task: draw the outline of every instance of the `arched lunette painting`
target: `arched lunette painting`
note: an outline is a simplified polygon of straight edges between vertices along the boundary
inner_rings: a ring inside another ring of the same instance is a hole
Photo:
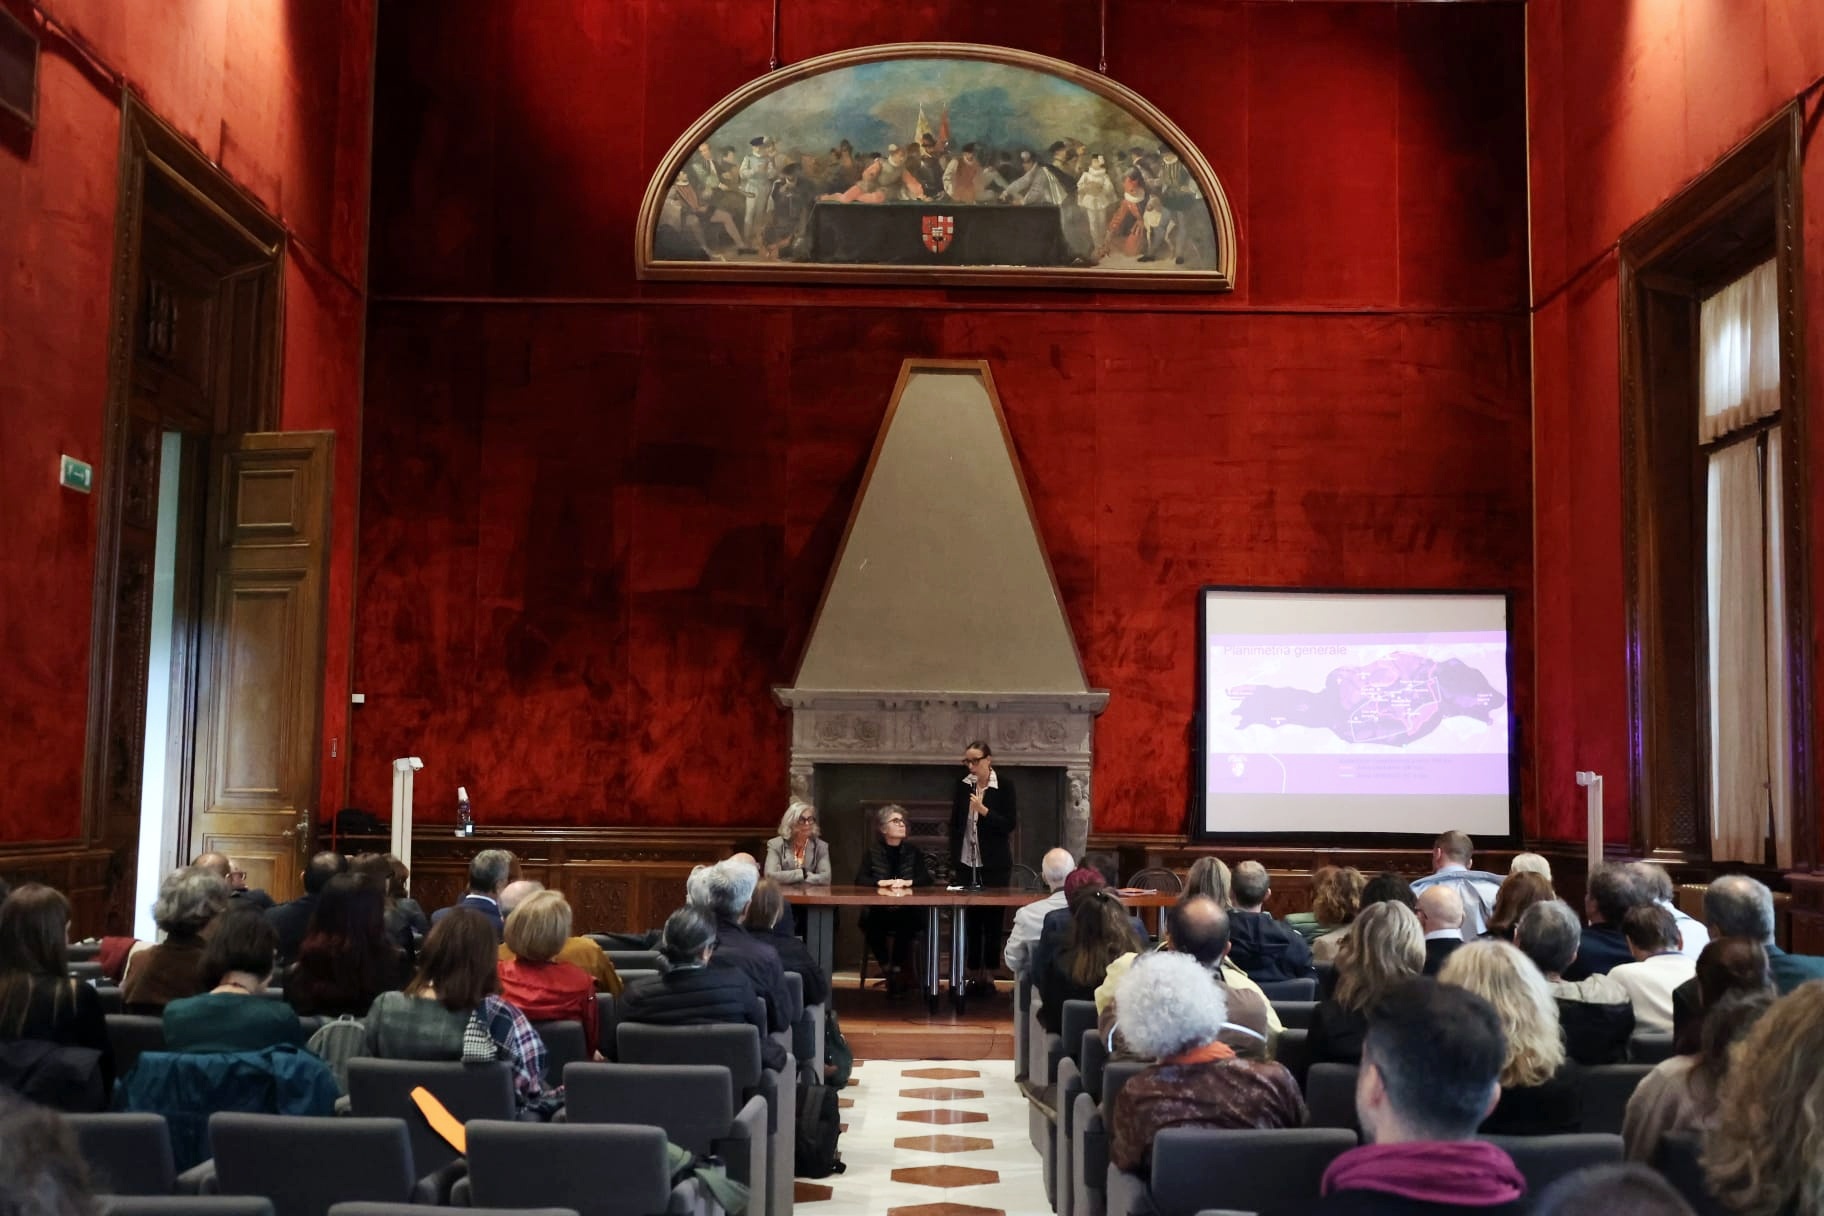
[[[921,42],[870,47],[823,56],[765,75],[724,99],[680,137],[657,168],[642,204],[635,257],[640,278],[1027,285],[1221,291],[1234,286],[1236,240],[1232,215],[1215,173],[1181,130],[1140,96],[1101,75],[1058,60],[1002,47]]]

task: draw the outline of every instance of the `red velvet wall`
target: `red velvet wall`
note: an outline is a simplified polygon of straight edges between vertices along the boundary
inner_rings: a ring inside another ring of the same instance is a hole
[[[485,823],[766,822],[784,801],[786,721],[767,691],[790,676],[902,358],[918,354],[990,360],[1091,682],[1113,692],[1098,732],[1095,820],[1099,831],[1180,832],[1185,825],[1197,586],[1211,582],[1376,587],[1508,586],[1521,609],[1516,704],[1529,709],[1531,582],[1522,15],[1519,5],[1188,3],[1114,7],[1109,72],[1158,104],[1200,144],[1227,189],[1241,235],[1240,290],[1222,298],[1070,293],[639,285],[631,277],[632,222],[653,164],[682,129],[726,92],[766,70],[769,0],[472,0],[382,8],[377,88],[374,301],[370,316],[356,661],[355,802],[384,810],[392,756],[421,754],[420,816],[444,817],[461,781]],[[1028,4],[927,0],[915,4],[786,5],[781,45],[790,59],[873,42],[938,38],[1002,43],[1094,63],[1094,5],[1036,21]]]
[[[344,755],[359,459],[360,382],[372,76],[373,0],[302,0],[254,4],[207,0],[174,4],[127,4],[112,0],[46,0],[34,7],[74,33],[86,56],[54,32],[45,39],[36,134],[0,141],[0,431],[0,534],[0,650],[6,665],[0,698],[0,842],[78,837],[98,502],[55,485],[59,452],[101,464],[122,81],[284,222],[291,235],[285,286],[282,426],[337,431],[336,508],[330,585],[324,786],[337,799],[344,783],[339,761],[326,760],[333,736]],[[10,11],[34,19],[26,0],[5,0]]]
[[[1817,302],[1824,299],[1824,157],[1818,152],[1816,86],[1824,72],[1824,7],[1811,0],[1622,0],[1593,6],[1572,0],[1532,0],[1527,9],[1532,197],[1537,669],[1535,774],[1544,830],[1549,838],[1581,838],[1583,802],[1574,771],[1591,768],[1605,774],[1606,838],[1624,842],[1629,836],[1627,689],[1621,482],[1618,243],[1622,233],[1718,160],[1802,91],[1809,89],[1804,157],[1807,397],[1824,402],[1824,363]],[[1824,505],[1814,493],[1808,519],[1813,587],[1824,574]],[[1813,425],[1806,455],[1814,471],[1824,466],[1824,427]],[[1813,618],[1814,660],[1824,627]]]

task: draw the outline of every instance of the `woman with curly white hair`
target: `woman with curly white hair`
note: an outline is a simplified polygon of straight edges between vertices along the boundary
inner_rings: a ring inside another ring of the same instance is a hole
[[[1159,1061],[1132,1078],[1115,1098],[1109,1154],[1115,1167],[1143,1173],[1150,1167],[1150,1147],[1157,1131],[1178,1125],[1250,1130],[1303,1126],[1307,1112],[1296,1081],[1282,1063],[1241,1059],[1220,1038],[1227,1012],[1224,990],[1205,967],[1186,954],[1163,952],[1141,956],[1120,980],[1115,993],[1122,1031],[1132,1051]]]
[[[1487,1000],[1498,1013],[1506,1041],[1506,1058],[1499,1077],[1500,1101],[1478,1130],[1483,1134],[1540,1135],[1578,1132],[1581,1128],[1581,1106],[1573,1066],[1567,1059],[1556,1000],[1540,969],[1520,950],[1506,941],[1483,939],[1466,944],[1451,954],[1438,975],[1439,982],[1463,988]]]

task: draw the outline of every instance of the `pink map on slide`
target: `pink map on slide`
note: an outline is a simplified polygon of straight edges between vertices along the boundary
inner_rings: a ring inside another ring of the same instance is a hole
[[[1320,691],[1245,684],[1226,690],[1236,701],[1237,727],[1294,725],[1326,728],[1347,742],[1402,746],[1429,735],[1448,716],[1467,716],[1486,723],[1506,700],[1481,672],[1458,659],[1437,660],[1410,651],[1396,651],[1363,665],[1334,668]]]

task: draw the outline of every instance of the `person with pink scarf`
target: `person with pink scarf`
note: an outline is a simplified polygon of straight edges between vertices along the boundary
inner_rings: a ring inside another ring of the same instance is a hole
[[[1420,978],[1395,988],[1371,1011],[1356,1091],[1357,1114],[1369,1143],[1336,1157],[1324,1175],[1317,1212],[1332,1216],[1368,1216],[1472,1213],[1478,1216],[1508,1216],[1526,1211],[1526,1182],[1507,1152],[1475,1137],[1478,1127],[1500,1098],[1499,1076],[1507,1054],[1499,1016],[1488,1002],[1467,990]]]

